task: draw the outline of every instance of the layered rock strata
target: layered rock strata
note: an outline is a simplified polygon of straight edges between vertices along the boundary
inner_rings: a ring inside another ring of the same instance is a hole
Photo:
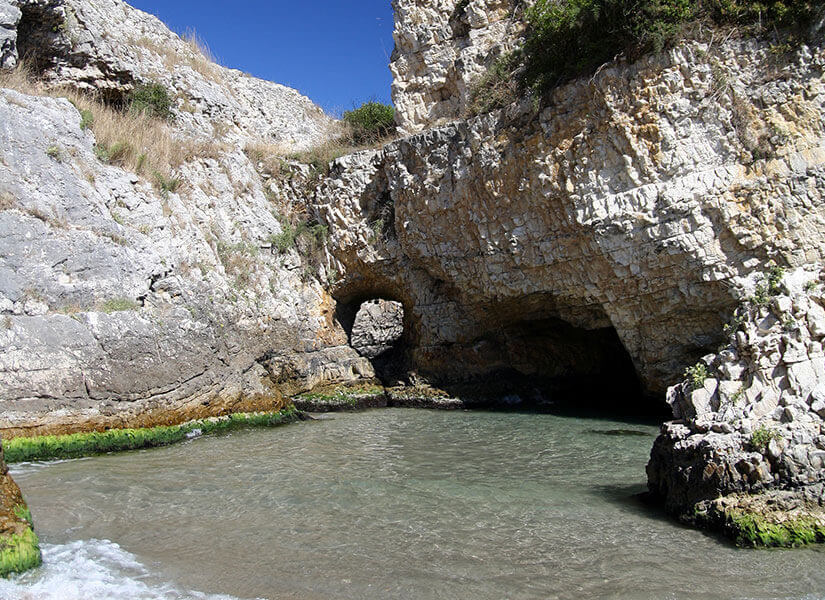
[[[521,0],[440,0],[436,2],[422,2],[418,0],[394,0],[395,26],[394,36],[395,46],[390,67],[393,73],[392,96],[396,111],[396,119],[400,130],[407,134],[417,133],[429,127],[464,116],[471,99],[473,87],[494,61],[518,46],[521,34],[524,29],[523,14],[525,2]]]
[[[661,393],[704,353],[722,340],[722,327],[746,293],[744,279],[771,260],[794,267],[822,259],[825,176],[825,89],[822,77],[825,56],[821,47],[806,47],[780,56],[758,41],[731,40],[723,44],[693,43],[628,64],[614,64],[591,78],[560,87],[538,113],[529,102],[432,130],[336,162],[330,179],[321,183],[316,199],[318,211],[328,225],[341,276],[334,295],[344,302],[373,295],[404,303],[411,360],[416,369],[448,379],[511,369],[525,375],[614,377],[616,370],[636,372],[651,393]],[[625,348],[633,367],[620,362]]]
[[[825,356],[822,345],[825,338],[825,303],[819,271],[800,270],[780,280],[778,275],[768,283],[760,283],[749,303],[741,308],[726,329],[729,344],[720,351],[707,356],[688,371],[688,379],[668,390],[668,401],[677,420],[665,424],[654,446],[647,469],[650,491],[663,500],[668,510],[688,520],[724,528],[747,541],[741,523],[747,518],[755,519],[767,526],[780,527],[785,523],[808,524],[810,537],[825,533]]]
[[[120,93],[148,77],[166,84],[178,102],[169,144],[182,163],[165,176],[139,175],[107,162],[85,117],[66,98],[33,96],[8,89],[0,90],[0,427],[9,436],[174,423],[232,412],[280,409],[288,396],[319,384],[373,376],[372,366],[348,345],[347,334],[334,318],[335,303],[318,280],[325,276],[323,260],[313,265],[292,246],[281,249],[276,244],[305,201],[288,181],[276,182],[242,151],[265,136],[294,150],[317,140],[331,121],[296,92],[206,63],[206,76],[187,61],[187,46],[154,18],[114,0],[87,2],[19,2],[22,14],[17,30],[21,55],[36,44],[36,60],[52,83]],[[222,138],[204,140],[224,115],[236,119]],[[156,40],[151,50],[132,41],[133,34]],[[191,113],[181,105],[205,94]]]

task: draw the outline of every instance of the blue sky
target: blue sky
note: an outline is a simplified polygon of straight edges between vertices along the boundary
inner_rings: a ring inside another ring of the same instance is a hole
[[[391,76],[388,65],[393,46],[392,34],[393,24],[390,0],[242,0],[234,2],[211,0],[127,0],[131,5],[157,16],[176,32],[194,30],[206,43],[221,64],[298,89],[331,114],[338,114],[372,98],[389,104]]]

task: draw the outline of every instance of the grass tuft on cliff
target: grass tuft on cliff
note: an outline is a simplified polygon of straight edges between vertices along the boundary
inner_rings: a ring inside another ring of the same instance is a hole
[[[12,89],[24,94],[68,99],[78,111],[80,128],[94,133],[96,143],[94,149],[96,157],[102,162],[124,168],[140,175],[149,176],[159,172],[166,180],[173,179],[173,172],[184,163],[200,158],[216,158],[224,148],[216,141],[186,139],[176,135],[168,122],[171,111],[171,102],[168,91],[158,84],[152,83],[138,86],[129,98],[127,107],[123,110],[108,105],[97,98],[66,87],[51,87],[38,80],[29,66],[22,61],[14,70],[0,70],[0,88]]]
[[[179,425],[136,429],[114,429],[101,432],[80,433],[55,436],[42,436],[30,438],[13,438],[2,442],[5,458],[8,463],[76,458],[105,453],[171,445],[196,436],[219,433],[242,428],[255,427],[271,427],[293,422],[299,418],[299,412],[292,407],[275,413],[238,413],[223,417],[217,417],[193,421]]]

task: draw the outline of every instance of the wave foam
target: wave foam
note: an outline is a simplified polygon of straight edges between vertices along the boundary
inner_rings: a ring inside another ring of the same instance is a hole
[[[0,600],[92,600],[96,599],[141,600],[237,600],[231,597],[220,595],[210,595],[194,591],[183,591],[170,584],[152,582],[150,572],[132,555],[113,542],[106,540],[89,540],[60,545],[41,544],[44,565],[37,570],[5,580],[0,580]]]

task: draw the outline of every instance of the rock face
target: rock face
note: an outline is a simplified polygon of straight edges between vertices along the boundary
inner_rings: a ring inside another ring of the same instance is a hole
[[[378,299],[364,302],[355,317],[350,340],[351,346],[363,356],[372,359],[392,349],[402,336],[404,328],[403,321],[404,317],[403,306],[400,302],[395,302]]]
[[[778,275],[756,292],[753,300],[739,311],[727,329],[729,344],[720,352],[704,357],[689,373],[688,379],[668,390],[668,402],[678,420],[665,424],[652,452],[647,470],[650,491],[662,498],[670,512],[691,517],[704,511],[731,512],[742,502],[716,501],[721,497],[737,498],[746,495],[765,493],[788,504],[793,497],[797,509],[810,505],[820,514],[825,503],[825,356],[821,348],[825,337],[825,301],[818,271],[799,270],[781,280]]]
[[[747,291],[746,279],[772,259],[783,265],[797,266],[823,260],[823,192],[825,184],[824,49],[803,47],[798,52],[776,57],[765,43],[738,40],[712,46],[695,42],[639,61],[603,69],[597,76],[558,88],[538,115],[527,102],[388,144],[383,150],[341,158],[317,195],[318,211],[328,223],[341,277],[334,294],[345,304],[350,298],[383,297],[401,301],[408,316],[410,357],[417,369],[446,379],[512,369],[524,374],[567,375],[603,373],[624,348],[649,392],[662,393],[686,368],[722,340],[722,328]],[[376,236],[375,222],[384,226]]]
[[[392,95],[399,129],[408,134],[416,133],[434,125],[459,118],[464,115],[469,102],[473,85],[496,59],[515,47],[524,28],[522,17],[525,2],[521,0],[445,0],[426,2],[419,0],[393,0],[395,18],[395,49],[392,56],[391,69],[393,73]]]
[[[188,129],[190,134],[237,143],[255,139],[283,146],[284,152],[303,149],[324,141],[335,126],[334,122],[307,98],[290,88],[255,78],[236,70],[215,65],[194,40],[182,40],[155,17],[133,8],[121,0],[18,0],[22,16],[19,25],[19,55],[28,56],[42,75],[56,85],[64,85],[101,95],[114,103],[120,101],[139,83],[158,82],[175,91],[176,127]]]
[[[296,148],[313,141],[330,121],[297,92],[212,66],[220,78],[209,81],[186,62],[164,64],[157,55],[121,36],[142,34],[175,53],[187,47],[155,19],[112,0],[88,2],[21,2],[22,16],[18,30],[21,54],[34,43],[41,44],[39,58],[48,78],[77,87],[99,85],[113,93],[151,76],[166,82],[183,103],[201,90],[209,94],[194,112],[176,111],[172,154],[180,154],[182,162],[163,185],[98,159],[95,137],[76,108],[67,99],[26,95],[10,89],[0,90],[0,427],[10,436],[175,422],[234,411],[279,409],[287,395],[325,383],[373,376],[372,366],[347,345],[347,334],[333,317],[335,304],[318,280],[324,273],[323,263],[312,267],[294,246],[280,250],[272,246],[292,213],[300,185],[266,179],[242,150],[247,142],[261,139],[252,114],[262,111],[259,130]],[[235,124],[219,143],[202,141],[224,112],[236,115]],[[43,27],[63,13],[67,29]],[[60,45],[64,36],[75,37],[71,51]]]
[[[16,45],[17,35],[17,26],[21,17],[21,13],[15,4],[7,0],[2,0],[0,3],[0,68],[12,68],[16,66],[18,57]]]

